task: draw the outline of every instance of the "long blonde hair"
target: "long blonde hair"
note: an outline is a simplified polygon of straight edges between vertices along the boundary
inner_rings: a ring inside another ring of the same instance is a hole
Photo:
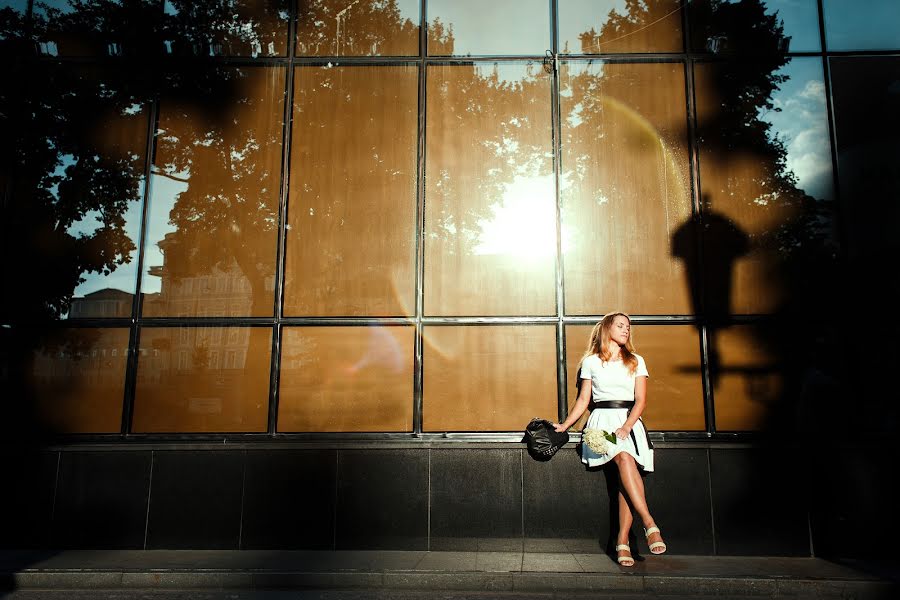
[[[610,330],[616,317],[623,316],[628,320],[630,326],[631,322],[630,317],[622,312],[613,312],[605,315],[594,327],[591,332],[586,350],[581,361],[592,355],[598,355],[602,362],[610,360],[611,356],[608,347],[610,339]],[[621,359],[633,375],[638,365],[630,329],[627,342],[621,347]]]

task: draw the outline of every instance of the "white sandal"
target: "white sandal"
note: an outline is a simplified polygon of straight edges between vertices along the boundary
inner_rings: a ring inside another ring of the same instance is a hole
[[[634,565],[634,560],[631,555],[630,546],[626,544],[618,544],[615,549],[617,554],[621,551],[628,551],[630,555],[626,556],[617,556],[617,559],[618,564],[624,567],[630,567]]]
[[[651,543],[649,543],[649,536],[655,533],[661,533],[658,527],[653,526],[644,530],[649,546],[649,549],[652,554],[662,554],[666,552],[667,548],[666,544],[662,541]],[[655,550],[660,549],[659,552]]]

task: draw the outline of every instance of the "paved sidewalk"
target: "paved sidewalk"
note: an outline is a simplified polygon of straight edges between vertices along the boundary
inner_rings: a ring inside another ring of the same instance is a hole
[[[227,590],[237,592],[275,590],[397,590],[499,592],[569,596],[581,592],[660,596],[692,596],[893,599],[900,597],[900,571],[896,564],[837,563],[815,558],[682,556],[672,555],[642,557],[632,569],[620,568],[610,557],[600,554],[493,552],[357,551],[99,551],[0,552],[0,590],[198,590]]]

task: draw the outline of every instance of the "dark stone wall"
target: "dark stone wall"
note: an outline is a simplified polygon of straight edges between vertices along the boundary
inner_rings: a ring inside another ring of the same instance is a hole
[[[76,446],[35,452],[3,451],[5,491],[0,501],[3,523],[0,544],[3,548],[258,549],[377,549],[607,552],[615,529],[616,476],[608,469],[585,469],[573,444],[562,449],[551,461],[537,462],[518,444],[463,444],[413,446],[389,445],[316,447],[250,446],[234,449],[183,446],[154,448],[121,446],[81,449]],[[865,546],[843,543],[838,537],[860,532],[846,524],[846,512],[863,515],[879,509],[879,497],[858,498],[843,511],[832,490],[825,503],[801,470],[783,470],[779,454],[744,446],[680,444],[674,441],[656,449],[656,471],[644,477],[649,504],[673,554],[799,556],[826,555],[865,556]],[[646,543],[635,526],[636,552],[646,554]],[[841,468],[854,472],[848,455]]]

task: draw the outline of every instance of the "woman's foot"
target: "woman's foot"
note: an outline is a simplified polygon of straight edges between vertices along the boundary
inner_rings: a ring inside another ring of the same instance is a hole
[[[618,544],[616,547],[617,556],[617,560],[618,564],[624,567],[630,567],[634,565],[634,560],[631,554],[630,547],[628,544]]]
[[[650,552],[653,554],[662,554],[666,552],[667,547],[661,535],[659,528],[654,525],[652,525],[645,529],[645,534],[649,547]]]

